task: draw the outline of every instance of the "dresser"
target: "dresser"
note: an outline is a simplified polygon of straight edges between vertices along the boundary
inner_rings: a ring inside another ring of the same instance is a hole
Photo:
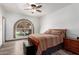
[[[65,49],[75,53],[78,54],[79,54],[79,40],[68,39],[64,39],[64,47]]]

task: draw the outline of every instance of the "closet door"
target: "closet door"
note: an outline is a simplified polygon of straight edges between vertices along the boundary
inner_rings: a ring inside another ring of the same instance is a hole
[[[6,38],[6,21],[5,17],[2,17],[2,42],[4,45]]]
[[[0,14],[0,48],[2,45],[2,18]]]

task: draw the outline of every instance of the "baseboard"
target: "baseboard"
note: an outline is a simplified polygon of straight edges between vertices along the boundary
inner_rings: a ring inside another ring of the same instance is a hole
[[[24,40],[28,40],[26,39],[14,39],[12,40],[5,40],[5,42],[13,41]]]

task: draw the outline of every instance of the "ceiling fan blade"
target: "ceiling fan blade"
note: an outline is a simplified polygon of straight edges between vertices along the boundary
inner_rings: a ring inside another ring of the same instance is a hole
[[[42,6],[43,5],[38,5],[37,8],[41,8]]]
[[[31,9],[23,9],[26,10],[33,10]]]
[[[37,10],[35,11],[42,12],[41,10]]]
[[[35,4],[31,4],[32,7],[36,7],[36,5]]]

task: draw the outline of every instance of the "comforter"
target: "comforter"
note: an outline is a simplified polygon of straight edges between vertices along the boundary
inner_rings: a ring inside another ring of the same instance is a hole
[[[63,42],[63,37],[60,35],[56,35],[44,34],[34,35],[36,34],[33,34],[29,35],[29,37],[31,39],[29,39],[32,43],[33,41],[33,45],[34,43],[37,49],[37,53],[35,53],[39,55],[42,54],[42,52],[46,50],[48,48],[53,47]]]

